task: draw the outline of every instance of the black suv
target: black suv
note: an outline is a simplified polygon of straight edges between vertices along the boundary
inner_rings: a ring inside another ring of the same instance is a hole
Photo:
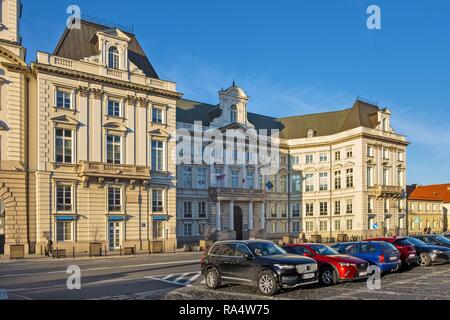
[[[441,264],[446,263],[450,261],[450,248],[442,246],[431,245],[420,240],[416,237],[406,237],[407,241],[413,245],[414,245],[418,256],[419,256],[419,265],[425,267],[431,266],[433,264]]]
[[[447,238],[443,236],[439,235],[416,235],[418,236],[413,236],[413,237],[422,241],[429,245],[441,246],[448,247],[450,248],[450,240]]]
[[[288,255],[283,249],[271,242],[260,240],[253,240],[251,241],[225,241],[215,243],[210,249],[202,258],[201,262],[202,274],[205,279],[207,287],[211,289],[216,289],[220,287],[222,283],[231,283],[252,285],[257,286],[260,292],[264,295],[270,296],[276,294],[281,288],[293,288],[298,286],[310,284],[318,282],[318,267],[316,261],[311,258],[294,255]]]

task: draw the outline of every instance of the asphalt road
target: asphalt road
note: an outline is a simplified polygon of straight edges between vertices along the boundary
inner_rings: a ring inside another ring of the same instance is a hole
[[[234,285],[226,286],[215,291],[208,290],[202,282],[199,267],[200,253],[159,256],[114,257],[95,259],[60,260],[46,261],[28,261],[0,264],[0,289],[7,289],[8,299],[31,299],[48,300],[61,299],[66,300],[77,299],[134,300],[145,299],[158,300],[236,300],[281,299],[305,300],[309,299],[340,300],[344,299],[397,300],[409,299],[418,300],[450,300],[450,264],[423,268],[418,267],[404,272],[386,275],[381,280],[381,290],[368,290],[365,281],[345,283],[330,287],[324,287],[317,285],[282,292],[277,296],[270,298],[262,297],[254,287]],[[68,290],[66,283],[69,276],[66,272],[69,265],[78,265],[81,270],[81,290]]]

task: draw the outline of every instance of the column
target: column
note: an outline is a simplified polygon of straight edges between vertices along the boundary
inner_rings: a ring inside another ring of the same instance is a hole
[[[231,200],[229,206],[230,204],[229,213],[230,215],[229,220],[230,224],[230,228],[229,230],[233,231],[234,229],[234,202],[232,201]]]
[[[254,229],[253,216],[253,202],[251,201],[249,202],[248,213],[248,228],[249,230],[253,230]]]
[[[264,229],[265,229],[265,210],[266,204],[263,202],[262,204],[261,202],[260,218],[261,228]]]
[[[220,201],[217,201],[216,206],[216,227],[217,231],[221,231],[221,205]]]

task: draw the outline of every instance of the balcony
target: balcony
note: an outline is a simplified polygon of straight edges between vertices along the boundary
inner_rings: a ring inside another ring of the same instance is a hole
[[[78,170],[78,175],[86,177],[99,177],[118,178],[127,179],[146,180],[150,180],[150,168],[146,166],[122,165],[118,165],[94,162],[81,161]]]
[[[388,197],[401,197],[403,193],[403,191],[402,187],[398,186],[388,186],[376,185],[378,186],[370,187],[368,188],[369,192],[371,192],[377,196]]]
[[[251,201],[249,200],[258,201],[263,201],[266,195],[265,191],[261,190],[253,189],[244,189],[222,188],[210,188],[210,194],[214,201]]]

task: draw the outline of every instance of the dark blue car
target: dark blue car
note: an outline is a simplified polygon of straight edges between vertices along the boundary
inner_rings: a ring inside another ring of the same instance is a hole
[[[357,242],[339,243],[333,246],[339,253],[354,256],[366,260],[372,265],[376,265],[380,268],[382,272],[393,272],[398,270],[401,266],[400,253],[393,245],[387,242],[375,241],[368,242]]]

